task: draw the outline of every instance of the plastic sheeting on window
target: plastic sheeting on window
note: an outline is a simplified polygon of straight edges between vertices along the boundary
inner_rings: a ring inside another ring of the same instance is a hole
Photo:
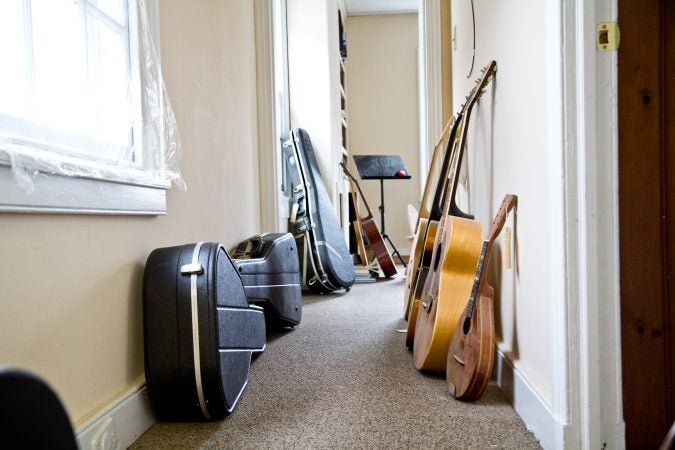
[[[0,76],[0,96],[5,106],[0,105],[0,164],[10,165],[15,182],[26,192],[32,191],[35,178],[47,174],[107,180],[138,185],[167,188],[172,184],[182,189],[186,188],[179,169],[181,147],[176,123],[162,75],[157,52],[152,38],[144,0],[128,3],[137,6],[117,23],[111,24],[112,16],[106,16],[106,22],[100,21],[101,11],[89,14],[85,8],[98,8],[88,1],[74,9],[72,0],[32,1],[32,17],[25,17],[26,11],[16,10],[24,22],[30,24],[32,35],[27,35],[20,20],[13,19],[11,28],[0,19],[0,39],[13,39],[13,29],[17,37],[31,42],[12,43],[23,52],[4,51],[0,42],[0,58],[16,58],[15,75]],[[52,37],[56,28],[63,30],[64,22],[71,20],[88,21],[85,27],[71,27],[78,30],[87,29],[87,37],[76,32],[61,33],[55,43],[40,34],[39,26],[43,25]],[[68,49],[57,60],[48,57],[50,44]],[[57,14],[71,14],[68,18],[54,17],[56,3],[63,3]],[[11,11],[0,11],[0,16],[8,17]],[[120,61],[130,65],[120,70]],[[77,52],[70,50],[75,45]]]

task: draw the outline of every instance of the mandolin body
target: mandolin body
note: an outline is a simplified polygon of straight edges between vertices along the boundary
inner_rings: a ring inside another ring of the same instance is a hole
[[[474,279],[474,284],[462,315],[454,331],[447,356],[446,377],[450,393],[457,399],[468,400],[474,400],[480,397],[484,391],[491,376],[493,368],[495,352],[494,307],[493,308],[494,289],[486,283],[486,270],[489,264],[492,247],[496,238],[503,228],[509,211],[517,205],[517,196],[508,193],[504,198],[497,214],[492,222],[489,234],[483,245]]]
[[[413,353],[414,364],[417,369],[436,372],[445,372],[449,346],[456,326],[470,297],[478,262],[482,248],[482,224],[477,221],[447,215],[446,236],[437,236],[440,243],[434,254],[432,263],[419,304],[415,327]]]
[[[452,339],[447,358],[446,377],[450,392],[455,398],[465,400],[474,400],[480,397],[484,391],[490,379],[493,368],[495,351],[493,302],[494,292],[492,287],[485,285],[479,294],[471,318],[464,316],[456,328]],[[465,319],[468,323],[464,324]]]

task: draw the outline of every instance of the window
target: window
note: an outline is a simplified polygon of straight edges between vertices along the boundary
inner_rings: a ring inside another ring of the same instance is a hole
[[[164,193],[172,180],[180,181],[177,165],[178,142],[173,118],[163,85],[143,0],[1,0],[0,5],[0,59],[3,63],[0,81],[0,189],[0,209],[16,211],[139,213],[161,213],[165,210]]]

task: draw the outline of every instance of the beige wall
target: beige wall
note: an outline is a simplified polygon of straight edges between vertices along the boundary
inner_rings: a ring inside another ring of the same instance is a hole
[[[348,50],[347,65],[347,89],[348,135],[350,155],[359,154],[378,154],[401,155],[413,179],[385,181],[386,231],[402,254],[409,254],[409,245],[406,238],[410,233],[407,216],[407,204],[419,207],[419,122],[417,65],[418,23],[417,14],[390,14],[386,15],[353,16],[347,17],[346,26]],[[362,188],[378,224],[381,219],[377,208],[380,204],[380,194],[379,181],[360,181]],[[349,165],[354,168],[352,157]]]
[[[168,194],[168,215],[156,217],[122,217],[16,214],[0,214],[0,363],[26,368],[44,377],[59,393],[73,421],[81,422],[89,415],[143,380],[143,360],[141,294],[143,267],[148,254],[154,248],[203,240],[218,241],[230,246],[259,230],[259,211],[256,95],[253,2],[245,0],[212,1],[208,0],[162,0],[160,5],[162,60],[168,91],[172,101],[182,142],[181,170],[188,188],[187,193],[173,188]]]
[[[338,14],[339,4],[338,0],[287,0],[288,52],[288,65],[291,128],[303,128],[309,133],[325,186],[336,208],[339,209],[338,203],[340,190],[334,180],[340,176],[339,163],[342,156],[341,139],[339,69]]]
[[[496,242],[497,251],[493,255],[491,281],[496,286],[495,309],[499,347],[547,405],[552,405],[554,380],[553,361],[561,355],[552,355],[554,330],[562,326],[565,318],[552,316],[553,307],[565,293],[556,287],[563,285],[564,257],[560,250],[564,247],[562,216],[562,179],[556,177],[562,170],[563,156],[548,147],[549,137],[561,132],[547,120],[549,109],[561,106],[548,104],[547,88],[545,39],[533,39],[547,19],[544,3],[521,0],[490,0],[476,4],[476,64],[471,79],[465,78],[471,65],[472,47],[472,20],[470,3],[453,3],[452,18],[457,28],[458,49],[453,56],[455,110],[481,74],[480,69],[492,59],[497,60],[498,72],[473,112],[468,138],[468,160],[469,210],[482,222],[485,233],[505,194],[510,193],[518,195],[517,225],[514,232],[515,267],[511,270],[504,269],[498,253],[504,248],[503,235]]]

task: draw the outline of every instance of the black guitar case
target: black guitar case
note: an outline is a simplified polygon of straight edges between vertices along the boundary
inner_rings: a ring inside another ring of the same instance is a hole
[[[262,352],[266,346],[265,322],[262,308],[248,304],[240,277],[225,249],[217,243],[199,243],[173,247],[156,249],[148,256],[143,281],[143,308],[146,382],[150,402],[157,417],[164,421],[196,421],[221,419],[233,411],[247,384],[252,352]]]
[[[267,233],[252,237],[240,243],[231,253],[234,265],[238,270],[242,279],[246,296],[249,302],[263,307],[268,325],[286,327],[292,327],[300,323],[302,312],[302,302],[299,272],[299,261],[296,243],[291,233]]]
[[[290,228],[296,239],[301,261],[301,278],[304,285],[316,292],[327,293],[342,289],[349,290],[354,283],[355,273],[352,258],[350,254],[336,213],[325,187],[309,135],[305,130],[298,128],[291,131],[290,137],[282,138],[283,157],[288,177],[292,187],[292,201],[290,221]]]
[[[20,369],[8,367],[0,367],[0,448],[7,449],[14,449],[77,450],[78,447],[72,426],[67,413],[57,394],[44,380],[33,374]]]

